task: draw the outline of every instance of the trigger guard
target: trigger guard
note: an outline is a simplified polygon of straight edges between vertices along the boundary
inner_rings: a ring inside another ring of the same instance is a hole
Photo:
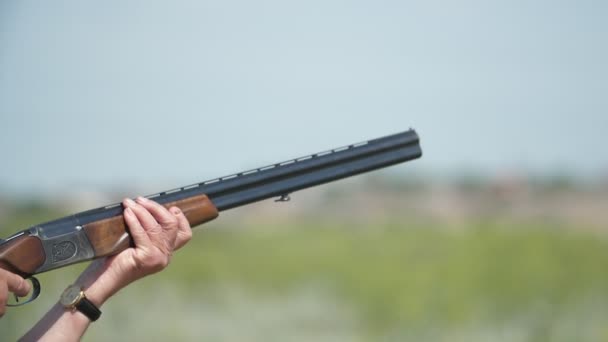
[[[35,300],[39,297],[41,290],[41,288],[40,283],[38,279],[34,277],[29,277],[31,278],[26,278],[26,280],[30,280],[33,289],[31,295],[29,299],[23,302],[21,302],[17,304],[6,304],[7,307],[15,307],[22,306],[31,302]]]

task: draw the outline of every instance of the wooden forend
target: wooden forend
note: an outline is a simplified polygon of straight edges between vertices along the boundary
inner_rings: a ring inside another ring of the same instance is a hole
[[[123,216],[121,215],[114,217],[94,222],[84,225],[83,229],[92,245],[95,252],[95,257],[101,257],[116,254],[134,244],[133,243],[128,232]],[[212,220],[218,216],[218,212],[216,208],[206,195],[200,195],[181,200],[167,203],[162,206],[169,208],[174,206],[179,208],[184,214],[192,227]]]

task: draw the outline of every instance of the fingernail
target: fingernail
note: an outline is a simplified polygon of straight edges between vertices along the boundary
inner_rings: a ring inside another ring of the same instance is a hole
[[[125,214],[129,215],[133,215],[133,212],[131,208],[127,207],[125,210]]]
[[[141,203],[145,203],[149,201],[147,198],[140,196],[139,195],[136,199],[136,201]]]
[[[178,208],[173,208],[172,211],[174,215],[179,215],[181,212],[182,211]]]
[[[136,204],[132,199],[128,198],[125,201],[127,206],[130,207],[136,205]]]

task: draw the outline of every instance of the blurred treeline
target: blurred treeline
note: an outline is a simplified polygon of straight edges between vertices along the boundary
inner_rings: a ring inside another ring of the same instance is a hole
[[[290,203],[268,201],[220,214],[220,219],[196,230],[193,241],[177,254],[168,270],[126,288],[103,307],[103,318],[92,326],[85,340],[284,341],[419,340],[440,341],[608,341],[608,212],[608,181],[579,181],[560,176],[538,179],[507,174],[492,178],[474,177],[434,180],[419,176],[406,180],[382,173],[294,194]],[[117,201],[129,191],[44,196],[0,199],[0,227],[3,238],[26,227],[76,211]],[[81,265],[40,275],[44,290],[40,300],[26,307],[10,310],[0,322],[3,340],[14,340],[36,321],[85,265]]]

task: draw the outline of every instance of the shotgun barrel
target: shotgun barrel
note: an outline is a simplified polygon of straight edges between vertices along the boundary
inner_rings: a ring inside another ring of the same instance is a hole
[[[183,187],[146,196],[167,207],[176,206],[181,208],[192,227],[216,218],[219,212],[269,198],[279,197],[279,201],[288,200],[290,193],[314,186],[415,159],[421,157],[422,153],[417,132],[411,130],[282,162]],[[72,264],[119,253],[133,244],[123,217],[123,207],[119,203],[86,211],[37,225],[13,235],[5,240],[0,240],[0,267],[25,277]],[[37,281],[33,280],[38,292]]]
[[[422,153],[417,133],[413,130],[403,132],[318,153],[198,183],[146,196],[162,204],[173,202],[200,195],[207,195],[219,212],[269,198],[286,195],[299,190],[415,159],[421,157]],[[66,219],[75,225],[82,225],[99,220],[121,215],[124,208],[119,203],[87,211],[42,225],[47,227],[56,225],[63,226]]]

